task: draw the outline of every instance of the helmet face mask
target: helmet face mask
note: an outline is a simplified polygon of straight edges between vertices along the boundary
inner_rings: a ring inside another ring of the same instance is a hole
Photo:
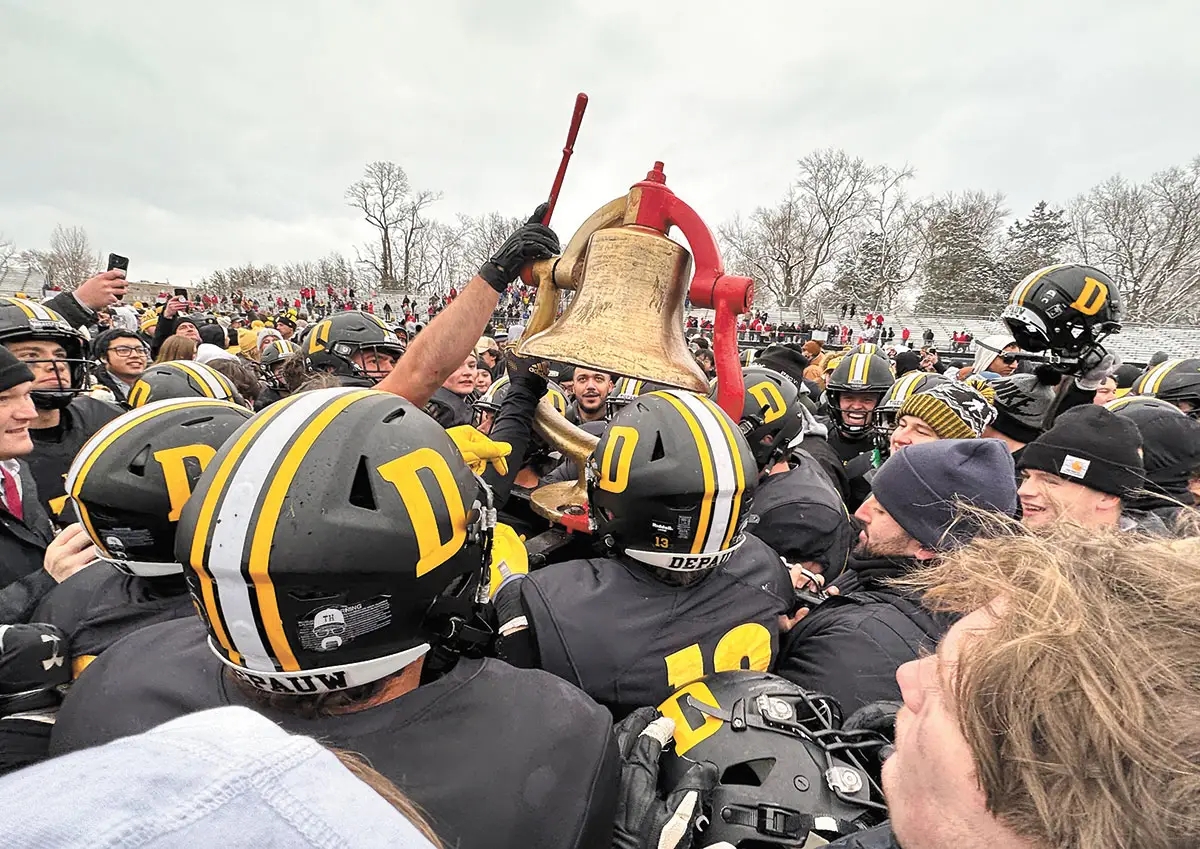
[[[368,369],[360,362],[366,354],[384,354],[398,361],[403,354],[406,346],[403,340],[383,322],[371,314],[359,311],[347,311],[330,317],[307,329],[303,345],[307,365],[312,370],[329,372],[338,376],[365,379],[374,383],[386,376],[387,370]]]
[[[286,360],[301,350],[299,346],[293,342],[286,340],[277,340],[264,347],[260,356],[259,367],[262,376],[267,385],[277,390],[282,390],[286,389],[279,375],[280,370]]]
[[[827,380],[826,387],[829,415],[840,432],[849,439],[860,439],[870,433],[875,411],[886,393],[896,383],[888,361],[877,355],[866,353],[855,353],[842,359]],[[843,400],[849,396],[857,396],[863,401],[853,404],[850,409],[843,409]]]
[[[878,748],[889,742],[873,732],[841,730],[841,709],[833,698],[809,692],[786,680],[765,672],[735,671],[715,673],[682,687],[658,708],[675,722],[675,747],[666,749],[662,764],[664,786],[675,786],[693,764],[704,760],[716,765],[719,776],[708,815],[697,826],[696,846],[725,842],[734,846],[795,847],[831,841],[882,819],[881,790],[862,764],[855,750]]]
[[[44,380],[42,388],[35,386],[32,395],[35,406],[43,410],[63,409],[77,396],[87,388],[87,374],[90,364],[86,357],[87,339],[57,313],[35,302],[9,298],[0,298],[0,343],[9,348],[34,371],[36,381],[42,381],[44,373],[49,373],[54,380]],[[59,347],[66,356],[57,355]]]
[[[764,471],[775,463],[787,453],[789,444],[803,429],[799,387],[784,374],[762,366],[743,367],[743,382],[745,389],[742,419],[739,426],[749,443],[759,470]],[[718,392],[718,383],[714,380],[707,396],[715,402]]]
[[[1091,266],[1066,263],[1044,267],[1030,274],[1015,287],[1001,316],[1019,346],[1030,352],[1052,351],[1062,356],[1078,356],[1099,344],[1106,336],[1120,331],[1123,309],[1119,286],[1107,275]]]

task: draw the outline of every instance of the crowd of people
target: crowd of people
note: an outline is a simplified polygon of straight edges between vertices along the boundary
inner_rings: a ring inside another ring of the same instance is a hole
[[[973,340],[974,358],[958,366],[935,348],[816,338],[747,348],[738,373],[719,370],[710,324],[684,326],[697,383],[689,389],[589,365],[585,338],[576,362],[535,360],[517,351],[531,298],[515,284],[523,266],[558,254],[558,238],[533,215],[462,288],[426,308],[312,310],[315,297],[274,304],[172,297],[126,306],[123,271],[108,271],[47,300],[0,299],[0,814],[6,845],[52,847],[224,845],[474,847],[865,847],[1030,849],[1200,846],[1200,528],[1200,357],[1124,365],[1101,344],[1120,328],[1120,292],[1100,269],[1052,265],[1019,284],[1004,315],[1010,334]],[[722,380],[743,383],[741,414],[718,405]],[[546,517],[545,493],[586,495]]]

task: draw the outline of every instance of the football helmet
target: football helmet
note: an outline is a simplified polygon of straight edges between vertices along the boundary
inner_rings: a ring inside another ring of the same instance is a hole
[[[1187,411],[1190,416],[1200,418],[1200,358],[1168,360],[1151,368],[1135,382],[1130,394],[1134,396],[1150,396],[1179,407],[1181,402],[1186,402],[1191,408]]]
[[[287,359],[300,351],[299,345],[289,340],[275,340],[262,349],[259,360],[260,370],[264,380],[270,387],[277,389],[285,389],[274,370]]]
[[[405,351],[405,343],[383,321],[372,314],[360,311],[346,311],[334,315],[308,328],[302,344],[309,370],[327,371],[339,376],[361,378],[376,382],[382,377],[367,373],[354,359],[356,354],[366,351],[379,351],[390,355],[398,360]]]
[[[896,426],[899,409],[910,396],[925,392],[937,385],[949,381],[944,375],[922,372],[909,372],[898,379],[887,391],[875,409],[874,427],[882,436],[887,437]]]
[[[792,381],[782,373],[762,366],[751,366],[742,369],[745,392],[740,427],[750,445],[755,460],[760,471],[774,464],[787,452],[789,443],[800,433],[804,423],[801,412],[800,392]],[[715,401],[718,393],[717,381],[713,380],[707,397]]]
[[[156,401],[128,412],[105,425],[79,450],[66,476],[66,492],[77,509],[82,524],[103,559],[127,574],[149,577],[183,573],[183,566],[175,559],[175,524],[199,477],[218,449],[252,415],[248,409],[226,401],[198,398],[179,398]]]
[[[759,353],[759,349],[753,348],[748,348],[740,352],[739,358],[740,362],[743,367],[748,367],[753,364]]]
[[[242,398],[230,380],[207,365],[189,360],[180,360],[153,364],[148,367],[130,389],[127,403],[132,410],[156,401],[172,398],[205,398],[242,403]]]
[[[668,385],[627,377],[620,377],[615,382],[606,401],[607,415],[610,420],[633,400],[642,394],[669,389]]]
[[[474,426],[479,427],[483,420],[483,414],[490,413],[494,416],[500,409],[504,399],[511,387],[509,375],[504,374],[490,386],[488,390],[471,405],[474,412]],[[547,387],[543,397],[548,398],[559,413],[565,415],[569,404],[565,393],[560,385],[552,381],[547,381]]]
[[[871,427],[875,408],[869,411],[842,411],[839,400],[843,394],[868,394],[874,396],[876,407],[895,382],[891,368],[887,360],[877,354],[855,353],[844,357],[826,380],[826,393],[829,414],[837,428],[846,436],[853,439],[861,437]]]
[[[665,750],[661,769],[664,786],[675,786],[694,762],[709,761],[718,768],[719,780],[711,795],[711,808],[697,822],[697,847],[726,842],[736,847],[795,847],[821,845],[875,824],[883,816],[882,793],[857,752],[880,749],[890,742],[877,732],[842,730],[841,708],[833,698],[810,692],[772,673],[739,670],[719,672],[682,687],[658,707],[661,712],[675,722],[675,747]]]
[[[589,502],[598,537],[609,548],[676,578],[704,573],[727,561],[741,544],[759,472],[752,451],[737,424],[709,398],[680,390],[664,390],[637,397],[611,422],[589,460]]]
[[[1065,263],[1045,267],[1030,274],[1013,289],[1002,316],[1020,349],[1033,352],[1051,350],[1062,355],[1077,356],[1095,347],[1106,336],[1120,331],[1123,312],[1122,298],[1117,284],[1104,272],[1087,265]]]
[[[473,620],[474,594],[486,580],[495,516],[489,488],[465,464],[457,447],[441,426],[402,397],[370,389],[334,388],[297,393],[257,413],[218,450],[182,512],[175,547],[216,656],[241,679],[267,692],[310,694],[346,689],[385,678],[425,655],[433,645],[457,639]]]
[[[21,358],[34,369],[35,377],[39,374],[38,366],[44,366],[55,374],[56,386],[36,389],[31,394],[36,408],[47,410],[65,408],[73,399],[87,388],[87,373],[89,365],[86,355],[88,340],[82,333],[71,326],[60,314],[30,299],[2,297],[0,301],[0,344],[8,345],[24,341],[46,341],[60,344],[67,354],[64,359]]]
[[[853,347],[849,352],[851,354],[862,353],[872,355],[884,356],[879,349],[878,345],[874,343],[869,343],[863,342]]]

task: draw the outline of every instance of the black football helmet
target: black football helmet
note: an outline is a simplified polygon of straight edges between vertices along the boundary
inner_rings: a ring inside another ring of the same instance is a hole
[[[401,397],[371,389],[334,388],[296,393],[255,415],[216,453],[182,512],[175,548],[209,635],[210,648],[239,678],[267,692],[311,694],[350,688],[382,679],[425,655],[436,642],[451,639],[469,625],[474,597],[487,573],[495,515],[488,487],[466,466],[455,444],[439,424]]]
[[[175,526],[196,482],[218,449],[252,415],[248,409],[226,401],[198,398],[180,398],[157,401],[128,412],[105,425],[79,450],[66,477],[66,492],[76,507],[81,521],[101,557],[123,572],[148,578],[184,572],[175,555]]]
[[[888,389],[875,409],[873,426],[882,436],[887,437],[896,427],[899,409],[910,396],[926,392],[939,384],[948,382],[948,378],[936,373],[916,372],[909,372],[896,380],[892,387]]]
[[[800,432],[804,423],[801,412],[800,393],[794,382],[780,372],[761,366],[751,366],[742,369],[745,391],[742,417],[740,426],[749,443],[759,470],[764,470],[775,463],[787,453],[789,444]],[[715,401],[718,393],[718,381],[712,381],[708,397]]]
[[[265,382],[274,389],[284,389],[274,370],[287,359],[300,351],[299,345],[289,340],[275,340],[262,349],[259,363],[260,371]]]
[[[589,460],[589,503],[598,538],[610,549],[663,572],[664,576],[683,577],[706,573],[728,560],[741,544],[759,472],[751,449],[738,426],[709,398],[680,390],[665,390],[639,396],[612,420]]]
[[[1188,404],[1190,409],[1186,411],[1190,416],[1200,418],[1200,358],[1168,360],[1151,368],[1134,383],[1130,395],[1153,397],[1180,407],[1181,402]]]
[[[364,378],[376,382],[381,378],[365,371],[353,358],[358,352],[374,350],[389,354],[398,360],[405,351],[405,343],[383,321],[372,314],[360,311],[345,311],[329,317],[307,329],[303,344],[303,348],[309,370],[326,371],[342,377]]]
[[[156,401],[172,398],[204,398],[242,403],[243,399],[229,379],[207,365],[190,360],[180,360],[153,364],[146,369],[130,389],[127,403],[132,410]]]
[[[751,366],[758,356],[760,349],[752,348],[748,348],[741,351],[739,355],[740,362],[743,367],[747,367]]]
[[[504,399],[511,387],[509,376],[504,374],[490,386],[488,390],[471,404],[474,414],[474,425],[479,428],[484,413],[490,413],[494,415],[499,412]],[[547,387],[543,397],[548,398],[559,413],[565,415],[569,405],[564,391],[560,385],[553,381],[547,381]]]
[[[82,333],[71,326],[60,314],[29,299],[1,297],[0,302],[0,343],[9,346],[24,341],[45,341],[60,344],[66,353],[65,359],[20,358],[34,369],[35,378],[39,377],[39,366],[52,371],[57,385],[35,389],[31,395],[36,407],[45,410],[65,408],[76,396],[87,389],[87,375],[89,364],[86,355],[88,340]]]
[[[855,353],[843,357],[826,381],[826,394],[829,414],[835,425],[844,435],[852,439],[859,438],[870,429],[875,411],[865,411],[854,415],[854,420],[848,420],[840,405],[840,398],[843,393],[870,394],[875,397],[877,406],[887,392],[896,382],[888,361],[881,356],[865,353]]]
[[[1123,313],[1122,300],[1118,285],[1104,272],[1087,265],[1065,263],[1045,267],[1030,274],[1014,288],[1002,316],[1019,347],[1025,351],[1038,352],[1048,350],[1067,356],[1078,356],[1098,345],[1107,335],[1120,332]]]
[[[641,395],[656,391],[671,389],[668,385],[627,377],[619,377],[615,382],[606,401],[607,417],[611,419],[627,406],[630,402]]]
[[[841,708],[833,698],[808,691],[769,672],[739,671],[719,672],[682,687],[658,707],[661,712],[675,722],[675,747],[663,754],[662,775],[665,786],[674,786],[695,762],[707,761],[716,765],[720,777],[711,797],[711,808],[697,821],[695,846],[705,846],[725,842],[735,847],[796,847],[820,845],[871,826],[883,817],[882,792],[856,752],[879,749],[890,742],[876,732],[842,730]]]
[[[853,347],[848,353],[853,354],[858,353],[862,353],[871,355],[884,356],[877,344],[864,342]]]

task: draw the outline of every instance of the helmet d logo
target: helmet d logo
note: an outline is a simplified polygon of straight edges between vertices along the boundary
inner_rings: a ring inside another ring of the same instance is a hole
[[[749,387],[747,391],[758,401],[763,410],[764,424],[773,422],[785,413],[786,405],[778,388],[772,382],[764,381],[753,386]]]
[[[183,507],[191,495],[192,485],[184,460],[191,459],[198,463],[201,474],[215,455],[216,451],[212,446],[204,444],[194,444],[156,451],[153,455],[155,461],[160,464],[167,487],[171,508],[168,520],[175,523],[180,517]]]
[[[1079,296],[1070,306],[1085,315],[1090,316],[1095,315],[1109,299],[1108,285],[1091,277],[1085,277],[1085,284]]]

